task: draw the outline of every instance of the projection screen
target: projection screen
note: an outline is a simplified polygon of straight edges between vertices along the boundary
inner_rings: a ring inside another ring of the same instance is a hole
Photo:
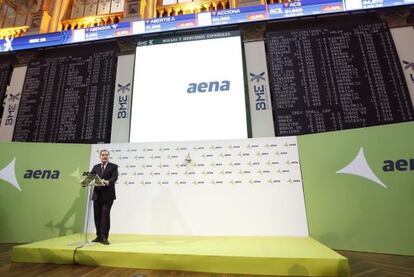
[[[142,41],[136,49],[136,53],[131,121],[130,142],[184,141],[195,140],[228,139],[236,139],[247,138],[247,129],[241,39],[237,32],[216,33],[193,35]]]

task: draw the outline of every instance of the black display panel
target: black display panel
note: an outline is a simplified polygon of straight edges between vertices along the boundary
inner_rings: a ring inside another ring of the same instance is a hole
[[[9,85],[12,69],[12,63],[10,62],[4,62],[0,61],[0,118],[2,117],[3,113],[3,104],[6,91],[8,85]]]
[[[87,143],[106,143],[110,142],[115,77],[116,73],[116,45],[111,44],[80,47],[69,49],[59,49],[55,52],[46,52],[40,57],[30,62],[25,78],[19,110],[14,133],[13,141]]]
[[[285,31],[269,32],[267,39],[269,72],[272,91],[272,102],[276,136],[296,135],[323,132],[401,122],[413,120],[413,108],[405,80],[391,35],[386,24],[379,22],[367,22],[356,24],[334,24],[332,22],[321,27],[316,26]]]

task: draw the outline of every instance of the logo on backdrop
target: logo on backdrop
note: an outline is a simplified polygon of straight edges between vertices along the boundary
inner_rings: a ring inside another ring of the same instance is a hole
[[[119,166],[119,176],[118,183],[129,186],[139,184],[143,186],[158,185],[219,185],[230,184],[234,185],[261,184],[294,184],[301,183],[301,179],[292,173],[300,171],[299,162],[295,156],[297,149],[297,141],[285,140],[272,141],[263,144],[251,142],[247,144],[232,144],[228,145],[218,144],[173,145],[169,144],[151,145],[140,144],[133,147],[124,146],[110,149],[112,157]],[[99,154],[99,148],[92,150]]]
[[[251,78],[250,77],[250,82],[253,82],[253,90],[256,97],[255,100],[255,107],[257,111],[263,110],[267,110],[268,105],[267,102],[266,96],[266,92],[265,88],[266,88],[265,82],[266,80],[264,76],[265,76],[265,72],[260,73],[258,74],[252,73],[250,72],[249,74]]]
[[[0,170],[0,180],[3,180],[7,182],[12,185],[20,191],[21,191],[21,189],[16,177],[15,166],[16,158],[13,158],[13,159],[7,166]]]
[[[410,79],[413,84],[414,82],[414,62],[411,62],[403,60],[404,68],[404,70],[408,70],[411,69],[412,73],[410,73]]]
[[[60,171],[58,170],[42,169],[26,169],[23,175],[24,180],[25,179],[59,179],[60,175]],[[20,191],[22,190],[20,185],[17,180],[16,175],[15,162],[16,164],[16,158],[12,158],[14,159],[6,166],[2,169],[0,169],[0,180],[3,180],[10,184],[16,188]]]
[[[131,83],[129,83],[125,85],[124,86],[120,84],[117,84],[118,88],[117,91],[121,93],[129,92],[130,91],[130,87]]]
[[[27,169],[23,177],[26,179],[58,179],[60,175],[60,171],[58,170],[41,170],[39,169],[35,170],[31,169]]]
[[[15,103],[13,102],[19,101],[20,93],[17,93],[13,95],[11,92],[9,95],[9,101],[6,114],[5,125],[8,126],[12,125],[14,124],[14,120],[15,114],[17,111],[17,103]]]
[[[265,81],[265,78],[263,77],[265,73],[266,72],[263,72],[259,74],[249,73],[252,78],[251,77],[250,81],[256,81],[258,84],[260,81],[261,80]]]
[[[12,44],[13,38],[7,38],[6,36],[5,40],[3,51],[12,51],[13,49]]]
[[[124,93],[130,92],[131,88],[130,89],[131,83],[129,83],[125,85],[117,84],[117,92],[121,93],[120,94],[118,98],[118,110],[117,115],[118,119],[124,119],[128,117],[128,113],[127,109],[128,103],[128,95],[127,95]],[[120,95],[123,94],[125,95]]]
[[[18,93],[14,95],[10,93],[9,97],[9,101],[12,102],[18,101],[19,99],[20,93]]]
[[[347,174],[359,176],[367,179],[385,188],[387,188],[387,187],[375,174],[372,170],[367,161],[365,157],[364,151],[363,147],[361,147],[356,157],[346,166],[340,170],[339,170],[335,173]]]
[[[406,70],[410,68],[414,71],[414,62],[411,62],[403,60],[404,65],[405,63],[404,69]]]
[[[229,91],[230,89],[230,81],[226,80],[222,81],[215,81],[196,83],[190,83],[188,84],[187,93],[195,93],[200,92],[198,93],[213,92],[220,92]]]

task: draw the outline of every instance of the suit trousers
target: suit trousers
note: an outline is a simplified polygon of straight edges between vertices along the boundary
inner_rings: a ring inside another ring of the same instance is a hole
[[[101,239],[108,239],[110,227],[110,212],[113,202],[113,200],[107,201],[102,201],[96,200],[98,201],[94,201],[94,217],[97,237]]]

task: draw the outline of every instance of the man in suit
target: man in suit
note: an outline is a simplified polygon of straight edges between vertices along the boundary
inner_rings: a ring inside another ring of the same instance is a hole
[[[104,186],[95,187],[93,192],[92,199],[94,202],[94,217],[95,221],[96,233],[97,237],[92,242],[99,242],[106,245],[110,245],[108,240],[110,225],[110,212],[113,202],[116,198],[115,193],[115,183],[118,178],[118,166],[115,164],[109,162],[109,156],[110,154],[108,150],[101,150],[99,154],[101,163],[95,165],[91,172],[96,174],[103,180]]]

